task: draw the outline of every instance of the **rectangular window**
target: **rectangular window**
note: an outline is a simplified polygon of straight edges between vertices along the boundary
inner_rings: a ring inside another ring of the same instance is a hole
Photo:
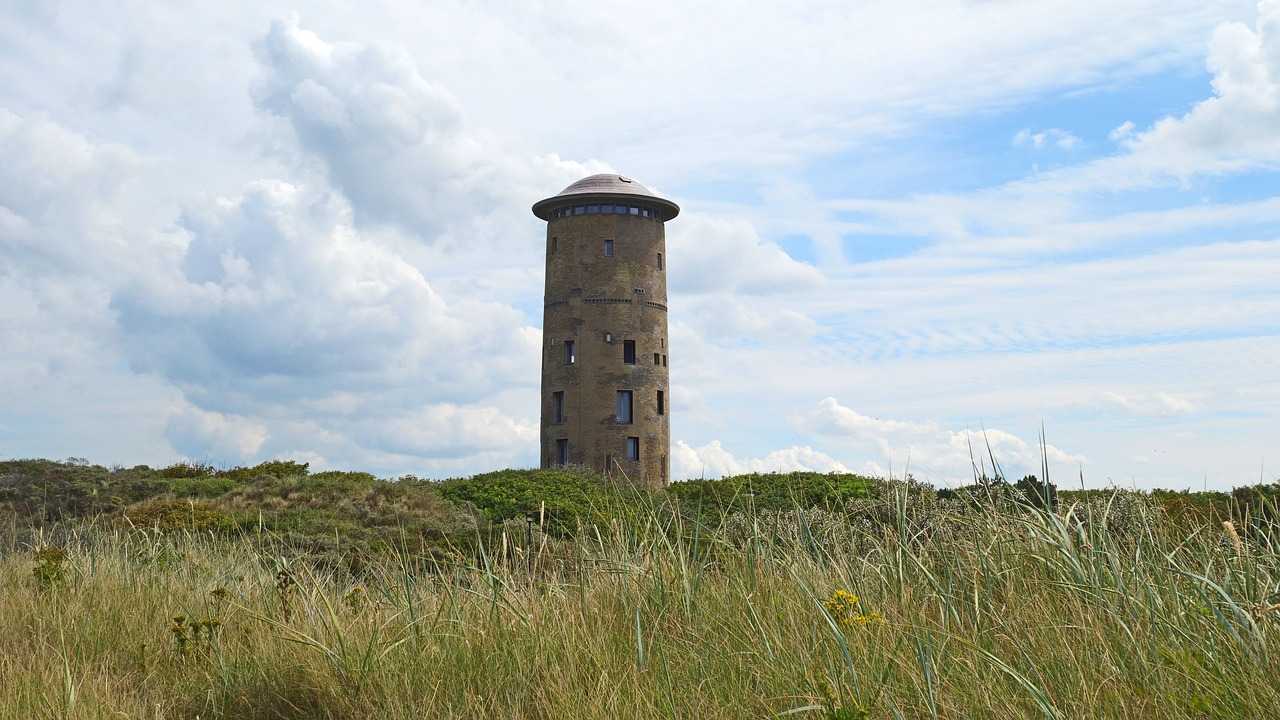
[[[613,239],[607,239],[603,241],[603,250],[604,256],[608,257],[612,257],[614,254]]]
[[[564,399],[565,393],[562,391],[557,391],[553,393],[553,422],[559,424],[564,422]]]
[[[657,414],[661,416],[665,414],[665,398],[663,390],[657,390]]]
[[[636,364],[636,346],[634,340],[624,340],[624,363],[633,365]]]
[[[664,269],[663,262],[663,257],[662,253],[657,253],[657,268],[660,270]]]
[[[639,208],[637,207],[629,207],[629,214],[634,216],[638,216],[639,214]]]
[[[622,390],[617,391],[616,410],[616,422],[620,424],[631,424],[633,421],[633,393],[629,390]]]
[[[556,440],[556,465],[563,466],[568,463],[568,439],[563,438]]]
[[[558,237],[553,237],[551,240],[551,245],[550,249],[553,254],[557,252],[558,246]]]
[[[662,363],[663,367],[667,367],[668,364],[667,359],[667,355],[664,354],[662,357]]]
[[[573,215],[580,215],[585,213],[585,206],[575,206],[573,209]]]
[[[587,205],[587,214],[595,214],[599,213],[600,207],[599,205]]]
[[[660,359],[660,353],[653,353],[653,365],[658,366],[661,364]]]
[[[639,437],[628,437],[626,444],[626,456],[628,460],[637,461],[640,459],[640,441]]]
[[[573,340],[565,340],[564,345],[564,360],[565,364],[574,364],[576,359],[575,350],[575,344]]]
[[[661,480],[665,483],[667,479],[667,455],[661,456],[660,470],[660,474]]]

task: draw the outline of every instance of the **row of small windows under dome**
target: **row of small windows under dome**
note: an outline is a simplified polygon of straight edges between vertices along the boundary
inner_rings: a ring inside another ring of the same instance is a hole
[[[568,206],[553,210],[550,214],[551,218],[560,218],[581,215],[607,214],[626,215],[652,219],[661,219],[660,214],[657,210],[642,206],[601,204],[586,204],[582,205]]]

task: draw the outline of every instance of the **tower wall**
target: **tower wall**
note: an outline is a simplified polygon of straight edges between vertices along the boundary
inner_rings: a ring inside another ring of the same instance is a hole
[[[542,367],[541,458],[543,468],[559,464],[557,440],[567,440],[567,463],[587,466],[654,487],[669,482],[670,445],[669,438],[670,398],[664,222],[653,217],[615,214],[584,214],[550,218],[547,224]],[[630,424],[618,422],[617,406],[619,390],[632,391],[632,416]],[[639,461],[628,459],[627,438],[639,438]],[[625,341],[635,342],[635,365],[624,362]],[[563,418],[556,422],[556,392],[563,392]],[[574,362],[567,363],[565,341],[574,342]],[[606,240],[612,240],[612,256],[605,255]],[[659,415],[658,392],[663,394],[663,412]],[[645,204],[631,199],[632,207]]]

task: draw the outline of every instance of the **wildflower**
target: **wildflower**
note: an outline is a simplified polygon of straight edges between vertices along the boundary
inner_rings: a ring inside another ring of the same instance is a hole
[[[872,624],[879,624],[884,622],[883,616],[876,611],[866,612],[862,611],[859,597],[843,589],[836,589],[823,603],[824,608],[836,624],[845,629]]]

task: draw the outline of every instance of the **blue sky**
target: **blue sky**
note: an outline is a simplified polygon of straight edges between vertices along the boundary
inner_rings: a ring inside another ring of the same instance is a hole
[[[950,485],[971,476],[968,444],[990,444],[1009,473],[1038,470],[1042,423],[1053,475],[1095,486],[1227,487],[1280,475],[1280,67],[1280,2],[803,3],[782,8],[724,2],[647,4],[641,33],[631,5],[581,1],[561,4],[376,1],[357,5],[222,3],[213,8],[18,1],[0,14],[0,457],[83,456],[102,463],[249,462],[284,456],[332,467],[438,477],[536,463],[543,232],[528,206],[588,173],[627,173],[683,205],[668,231],[671,322],[673,473],[678,477],[796,468],[902,474]]]

